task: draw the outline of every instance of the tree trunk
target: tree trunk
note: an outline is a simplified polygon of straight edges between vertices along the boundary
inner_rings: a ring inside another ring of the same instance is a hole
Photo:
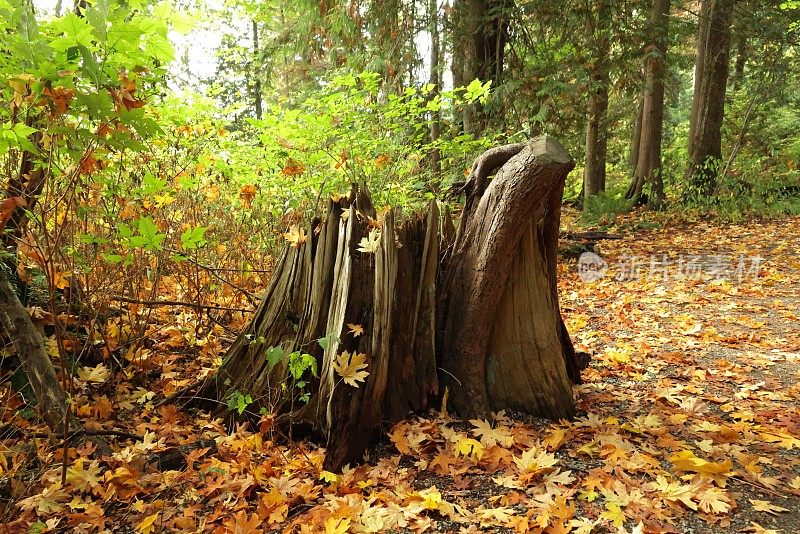
[[[744,81],[745,68],[748,58],[747,35],[745,22],[741,22],[737,37],[736,58],[733,79],[733,87],[736,89],[740,89]]]
[[[648,205],[655,210],[663,207],[665,200],[661,162],[661,151],[664,105],[664,75],[667,47],[670,0],[653,0],[652,9],[650,16],[650,36],[649,51],[646,61],[646,87],[642,109],[640,142],[638,152],[638,158],[632,181],[626,194],[626,198],[638,201],[641,196],[644,184],[648,184],[650,188]]]
[[[64,429],[65,417],[67,413],[66,397],[45,348],[45,343],[13,289],[5,273],[4,269],[0,268],[0,322],[13,343],[19,360],[36,397],[38,411],[54,433],[61,433]]]
[[[607,128],[608,93],[610,82],[609,64],[610,44],[608,32],[611,22],[610,4],[604,0],[597,7],[598,13],[596,19],[594,56],[591,71],[592,83],[588,100],[588,116],[586,133],[584,183],[584,206],[589,198],[605,191],[607,144],[608,135]]]
[[[483,82],[492,80],[495,88],[501,83],[503,69],[505,48],[508,37],[509,16],[507,12],[511,7],[506,0],[460,0],[457,7],[461,10],[458,19],[461,25],[458,31],[459,40],[455,46],[462,46],[464,51],[464,72],[463,81],[466,85],[476,78]],[[464,107],[464,131],[468,133],[479,134],[485,129],[490,118],[495,120],[499,117],[488,117],[486,109],[478,101]]]
[[[452,46],[452,52],[450,66],[451,73],[453,81],[453,86],[457,88],[466,85],[465,76],[466,71],[465,66],[465,47],[463,34],[464,30],[464,23],[462,22],[465,16],[463,3],[461,0],[454,2],[450,15],[445,10],[445,28],[447,28],[446,39]],[[454,106],[453,109],[452,123],[459,133],[463,133],[464,129],[464,111],[462,106]]]
[[[468,197],[456,235],[446,219],[441,226],[437,205],[433,202],[426,213],[405,218],[391,209],[378,221],[367,190],[355,188],[349,197],[330,203],[326,221],[315,220],[305,242],[287,248],[275,269],[272,282],[250,325],[232,346],[216,376],[205,384],[198,396],[225,400],[236,394],[249,394],[257,408],[264,408],[282,423],[308,425],[326,435],[326,469],[336,470],[359,459],[383,421],[394,421],[436,405],[445,384],[454,410],[467,417],[487,415],[489,411],[509,408],[544,417],[567,418],[574,414],[571,383],[580,381],[580,366],[559,313],[556,285],[556,260],[560,202],[565,180],[574,163],[554,139],[542,136],[530,142],[492,149],[477,159],[467,185]],[[320,369],[318,380],[309,371],[301,377],[311,398],[303,405],[293,377],[287,373],[295,350],[309,353]],[[363,382],[348,383],[342,368],[357,354],[366,356]],[[499,168],[496,178],[489,183],[489,176]]]
[[[646,89],[645,87],[639,94],[637,98],[637,114],[632,137],[631,147],[629,155],[629,165],[632,173],[634,172],[638,163],[641,138],[641,131],[644,107],[644,101]]]
[[[701,11],[701,18],[707,12],[707,20],[700,22],[698,36],[698,48],[695,87],[692,115],[690,122],[689,159],[686,175],[695,190],[703,195],[712,195],[716,186],[716,178],[721,157],[721,130],[724,114],[724,106],[729,65],[731,17],[735,0],[704,0]]]
[[[429,98],[434,99],[439,95],[441,88],[441,65],[440,58],[441,54],[439,20],[439,15],[438,0],[428,0],[429,31],[431,40],[430,63],[430,72],[429,83],[434,87]],[[430,150],[429,156],[431,164],[431,170],[437,187],[439,186],[441,170],[441,152],[437,147]],[[430,139],[432,143],[436,142],[439,138],[441,133],[441,112],[437,110],[432,112],[430,123]]]
[[[258,27],[257,21],[254,18],[251,22],[253,49],[253,96],[255,115],[256,119],[261,119],[263,114],[262,94],[261,85],[261,64],[262,60],[260,51]]]
[[[44,342],[16,293],[8,276],[16,276],[18,242],[27,226],[30,212],[35,208],[48,176],[45,168],[37,163],[35,153],[22,151],[18,173],[10,179],[5,188],[6,202],[10,206],[0,223],[0,244],[2,248],[0,272],[0,322],[15,346],[17,356],[35,395],[40,413],[54,434],[65,431],[64,423],[73,424],[72,419],[64,419],[67,412],[67,397],[57,379],[56,374],[45,348]],[[37,130],[31,137],[32,143],[39,149],[42,144],[42,132]],[[28,126],[39,126],[39,116],[32,115],[25,121]]]
[[[571,417],[573,408],[566,369],[555,283],[555,261],[557,232],[564,179],[575,164],[553,139],[545,136],[529,144],[518,144],[491,150],[476,162],[470,182],[472,186],[464,210],[453,254],[447,264],[442,308],[442,362],[453,408],[465,417],[484,416],[491,410],[510,408],[554,418]],[[501,166],[498,176],[486,187],[487,176]],[[519,317],[528,317],[531,321],[519,321]]]

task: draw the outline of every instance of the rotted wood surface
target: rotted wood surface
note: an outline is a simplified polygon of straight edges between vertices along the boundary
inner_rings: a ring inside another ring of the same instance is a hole
[[[543,413],[532,413],[547,416],[551,412],[568,417],[574,409],[564,362],[569,355],[562,348],[560,319],[558,312],[555,282],[555,255],[550,242],[557,240],[558,208],[553,204],[563,191],[564,182],[574,163],[555,139],[542,135],[518,150],[516,144],[494,179],[475,202],[467,203],[445,277],[441,306],[443,334],[442,367],[448,371],[445,381],[454,410],[466,417],[484,416],[514,395],[522,405],[534,408],[534,400],[558,388],[563,389]],[[547,367],[549,379],[533,363],[537,360],[531,357],[534,349],[548,359],[561,361],[561,367],[555,363]],[[516,381],[514,386],[499,385],[503,377],[512,372],[529,375],[530,382]],[[527,298],[535,298],[544,308],[531,309],[516,292],[524,289]],[[534,238],[537,231],[553,235]],[[487,367],[487,356],[492,352],[491,368]],[[489,378],[494,385],[489,396]],[[565,401],[565,406],[555,407]]]
[[[438,405],[446,384],[454,411],[465,416],[477,416],[506,407],[556,419],[573,415],[571,384],[580,380],[578,362],[559,312],[556,285],[556,261],[560,200],[566,175],[574,164],[554,139],[543,136],[527,143],[495,148],[477,159],[466,187],[467,199],[457,232],[447,211],[442,218],[435,202],[426,212],[405,217],[391,209],[377,216],[367,189],[355,187],[349,196],[329,203],[327,218],[312,222],[306,242],[287,248],[276,267],[271,284],[252,322],[230,349],[220,370],[202,389],[199,396],[224,400],[234,391],[252,395],[251,414],[263,407],[278,415],[279,421],[311,427],[324,437],[327,450],[325,468],[333,471],[359,460],[383,421],[393,421]],[[304,375],[311,397],[307,405],[298,404],[296,393],[287,388],[288,355],[295,350],[313,355],[320,371],[318,379]],[[369,374],[357,388],[342,381],[334,369],[335,359],[344,352],[366,354]],[[374,253],[359,251],[359,242],[375,228],[381,231],[379,247]],[[287,357],[270,369],[265,355],[269,348],[280,346]],[[365,333],[355,336],[348,325],[360,325]],[[316,341],[324,336],[329,340],[324,351]]]

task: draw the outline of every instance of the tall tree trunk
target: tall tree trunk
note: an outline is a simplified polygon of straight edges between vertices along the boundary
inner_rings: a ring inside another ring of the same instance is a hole
[[[723,123],[725,98],[729,66],[729,59],[731,39],[730,30],[734,0],[704,0],[701,14],[706,11],[708,18],[705,24],[701,19],[698,37],[698,67],[696,71],[696,89],[693,101],[693,110],[689,143],[689,162],[685,175],[695,190],[704,195],[711,195],[716,187],[716,178],[721,158],[721,128]]]
[[[641,131],[644,107],[644,101],[646,89],[641,90],[637,98],[637,114],[632,137],[630,153],[629,154],[629,165],[632,172],[635,171],[638,161],[641,138]]]
[[[608,133],[607,128],[608,93],[610,82],[609,64],[610,44],[608,33],[611,23],[611,10],[608,0],[601,0],[597,5],[597,16],[586,14],[594,21],[594,46],[591,71],[591,86],[588,99],[588,114],[585,149],[584,190],[584,197],[585,203],[591,197],[605,191],[607,148]]]
[[[560,316],[556,283],[556,265],[560,204],[566,175],[575,164],[554,139],[542,136],[530,142],[491,149],[476,160],[466,187],[468,198],[456,236],[448,219],[440,225],[438,206],[432,202],[427,213],[400,220],[392,210],[386,212],[379,230],[369,193],[363,188],[329,205],[328,218],[314,221],[307,241],[287,248],[277,265],[267,293],[249,326],[232,346],[216,376],[205,383],[197,397],[225,400],[237,392],[249,394],[256,404],[274,414],[279,422],[308,424],[326,435],[325,469],[337,470],[347,463],[358,461],[382,421],[403,419],[410,412],[434,407],[442,391],[438,368],[455,412],[468,417],[508,408],[557,419],[574,415],[571,382],[579,382],[581,366]],[[304,406],[287,372],[294,351],[308,352],[320,368],[318,379],[308,373],[302,378],[311,397]],[[367,364],[360,382],[344,383],[343,365],[352,365],[355,360]],[[363,242],[369,235],[375,239],[371,251],[365,251]]]
[[[454,87],[462,87],[466,85],[465,78],[465,46],[463,34],[464,30],[464,10],[463,1],[459,0],[455,0],[453,7],[449,16],[445,11],[445,27],[447,30],[447,37],[445,42],[450,44],[451,48],[451,57],[450,68]],[[453,113],[452,122],[459,133],[463,133],[464,129],[464,109],[460,106],[453,106]]]
[[[507,0],[460,0],[461,12],[459,19],[461,23],[459,34],[464,51],[464,83],[468,83],[475,79],[485,82],[491,79],[495,87],[501,83],[503,69],[505,48],[508,37],[509,16],[507,12],[511,6]],[[499,117],[488,117],[486,109],[478,101],[464,108],[464,130],[469,133],[478,134],[485,129],[490,119],[499,119]]]
[[[650,41],[648,45],[648,55],[646,59],[646,86],[642,112],[641,130],[637,164],[631,184],[626,194],[626,198],[638,200],[642,193],[643,185],[648,184],[650,188],[648,204],[651,208],[660,209],[665,201],[661,161],[661,151],[664,105],[664,77],[667,47],[670,0],[653,0],[649,24]]]
[[[441,55],[438,0],[429,0],[428,4],[429,30],[431,42],[430,61],[430,72],[429,83],[434,87],[429,98],[435,98],[439,95],[441,88]],[[437,110],[432,112],[430,124],[430,139],[433,144],[439,139],[441,132],[441,112]],[[431,169],[438,186],[440,180],[441,166],[441,153],[439,149],[435,148],[430,151],[429,157],[431,164]]]
[[[251,20],[253,48],[253,95],[255,114],[257,119],[261,119],[263,115],[262,93],[261,86],[261,64],[262,60],[260,52],[258,25],[255,19]]]
[[[711,11],[715,0],[702,0],[699,14],[698,15],[698,25],[696,37],[696,49],[693,82],[693,91],[692,106],[690,116],[689,143],[689,150],[691,153],[691,144],[695,134],[696,126],[696,120],[698,116],[697,110],[699,105],[701,81],[705,72],[704,65],[706,54],[707,35],[710,22]]]
[[[744,76],[745,68],[748,58],[747,36],[744,27],[740,27],[737,36],[736,58],[732,82],[735,89],[739,89],[744,81]],[[740,26],[744,26],[743,22]]]

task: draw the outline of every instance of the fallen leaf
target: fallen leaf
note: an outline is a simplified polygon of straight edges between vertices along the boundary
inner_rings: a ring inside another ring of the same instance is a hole
[[[355,324],[351,323],[347,323],[347,328],[348,326],[349,332],[354,336],[352,337],[357,337],[363,334],[364,330],[362,326],[360,325]]]
[[[756,511],[768,513],[772,515],[777,516],[782,512],[788,512],[789,510],[780,506],[773,504],[768,501],[761,500],[749,499],[749,501],[752,505],[754,510]]]
[[[359,354],[353,353],[352,356],[349,352],[345,351],[336,356],[333,367],[337,374],[343,378],[344,382],[354,387],[359,387],[357,382],[364,382],[365,378],[369,375],[369,372],[363,370],[369,365],[366,362],[366,354],[360,353]]]

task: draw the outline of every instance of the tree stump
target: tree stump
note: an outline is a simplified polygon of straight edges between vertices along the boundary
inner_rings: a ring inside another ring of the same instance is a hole
[[[466,417],[482,417],[492,410],[508,408],[547,418],[570,418],[574,412],[571,383],[580,381],[580,365],[559,312],[556,283],[557,239],[564,180],[575,164],[554,138],[543,136],[529,142],[490,149],[477,159],[465,187],[466,201],[457,233],[448,218],[441,218],[435,201],[425,213],[406,217],[391,208],[378,217],[366,187],[355,187],[348,197],[329,202],[326,219],[312,221],[305,241],[301,238],[286,248],[276,267],[269,288],[250,325],[232,345],[216,375],[204,384],[198,397],[219,399],[221,408],[232,395],[250,395],[252,408],[264,408],[283,423],[309,425],[326,437],[325,469],[334,470],[359,460],[382,421],[394,421],[438,405],[446,387],[453,411]],[[339,371],[358,354],[367,355],[364,381],[345,383]],[[299,361],[313,362],[319,374],[310,368],[297,367]]]

